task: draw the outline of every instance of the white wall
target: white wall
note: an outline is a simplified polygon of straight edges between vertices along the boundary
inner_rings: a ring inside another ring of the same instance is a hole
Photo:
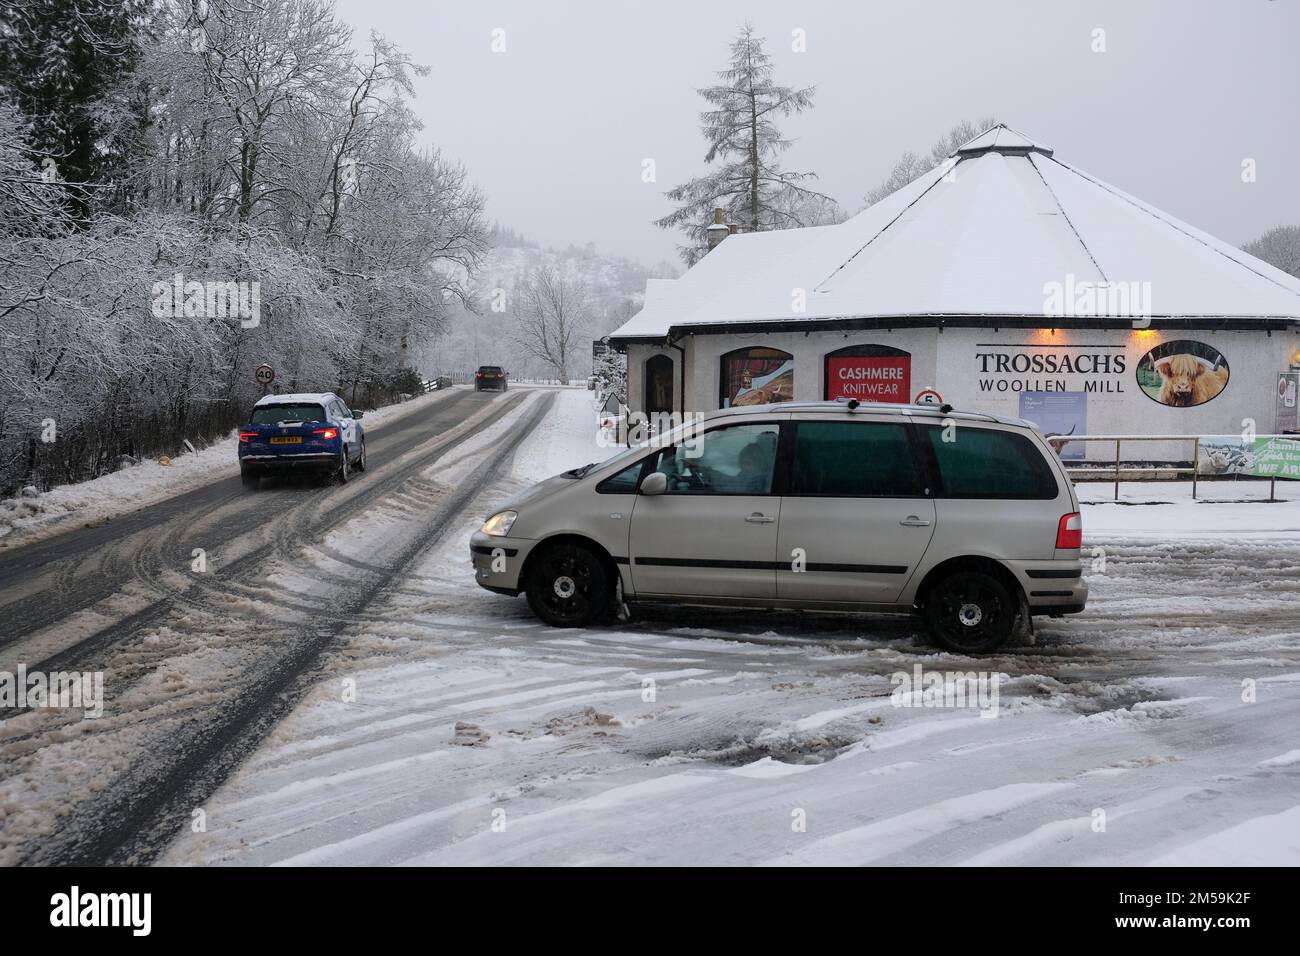
[[[912,353],[910,388],[913,397],[923,387],[934,386],[955,408],[1021,417],[1021,393],[1058,390],[1085,394],[1081,400],[1052,394],[1051,399],[1086,403],[1086,431],[1091,434],[1239,434],[1246,419],[1254,419],[1258,434],[1273,432],[1276,377],[1300,351],[1299,332],[1117,330],[1109,331],[931,328],[925,329],[701,335],[686,336],[687,411],[710,411],[719,408],[720,356],[737,348],[759,346],[781,349],[795,356],[795,399],[820,400],[823,396],[824,357],[828,352],[850,345],[887,345]],[[1185,408],[1168,407],[1149,397],[1139,388],[1135,372],[1143,355],[1160,343],[1183,339],[1201,342],[1223,353],[1231,374],[1222,394],[1201,406]],[[1111,371],[1067,374],[996,372],[996,354],[1070,356],[1111,355]],[[679,354],[671,348],[629,345],[629,401],[634,410],[642,406],[644,361],[654,354],[667,354],[674,362],[674,389],[680,380]],[[1187,460],[1192,456],[1190,443],[1136,443],[1124,449],[1124,459]],[[1085,443],[1089,460],[1113,460],[1114,445]],[[1122,356],[1124,369],[1120,373],[1115,356]]]
[[[686,337],[688,407],[693,410],[711,411],[718,408],[722,355],[736,349],[756,346],[780,349],[795,356],[795,399],[800,400],[821,400],[824,396],[823,377],[826,353],[851,345],[884,345],[910,352],[912,356],[911,392],[932,383],[935,372],[935,340],[938,333],[936,329],[909,329],[856,332],[831,332],[704,335]]]
[[[937,385],[945,400],[957,407],[1020,418],[1022,391],[1063,388],[1068,392],[1086,392],[1086,431],[1091,434],[1240,434],[1246,419],[1253,419],[1258,434],[1273,432],[1276,373],[1288,368],[1288,359],[1300,346],[1296,332],[1121,330],[1106,331],[946,329],[939,338]],[[1142,357],[1156,345],[1177,340],[1193,340],[1217,349],[1227,360],[1230,376],[1221,394],[1196,407],[1169,407],[1151,398],[1137,385],[1136,370]],[[997,355],[1105,356],[1123,356],[1124,371],[1107,373],[996,373]],[[1124,447],[1124,459],[1187,460],[1192,456],[1191,443],[1141,443]],[[1113,460],[1115,446],[1105,443],[1085,443],[1088,460]]]

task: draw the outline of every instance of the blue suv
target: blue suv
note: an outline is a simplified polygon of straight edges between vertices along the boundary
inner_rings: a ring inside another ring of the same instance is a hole
[[[364,431],[359,421],[364,413],[352,412],[335,393],[302,393],[265,396],[255,404],[247,424],[240,429],[238,451],[242,480],[245,487],[256,488],[264,475],[304,470],[335,475],[342,484],[348,482],[353,468],[363,472],[366,467]]]

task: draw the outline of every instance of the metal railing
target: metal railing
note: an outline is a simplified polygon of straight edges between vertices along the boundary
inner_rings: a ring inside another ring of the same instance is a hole
[[[1159,465],[1122,467],[1122,447],[1124,442],[1192,442],[1191,468],[1192,498],[1196,498],[1200,467],[1200,446],[1203,439],[1223,436],[1209,435],[1184,435],[1087,435],[1055,436],[1046,439],[1058,450],[1065,444],[1072,442],[1113,442],[1115,451],[1113,476],[1114,488],[1114,501],[1119,499],[1119,487],[1122,473],[1158,477],[1162,472],[1174,471],[1174,481],[1180,472],[1188,470],[1177,465]],[[1073,481],[1078,478],[1094,478],[1100,473],[1100,469],[1072,467],[1070,463],[1065,463],[1067,472]],[[1300,434],[1277,434],[1273,435],[1255,435],[1256,439],[1280,439],[1300,441]],[[1269,500],[1274,502],[1276,477],[1271,476]],[[1262,480],[1264,476],[1251,476]]]

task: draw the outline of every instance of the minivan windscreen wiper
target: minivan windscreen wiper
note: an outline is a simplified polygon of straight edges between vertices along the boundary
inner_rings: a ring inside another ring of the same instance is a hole
[[[596,466],[594,462],[563,472],[562,477],[580,478],[585,476],[590,470]]]

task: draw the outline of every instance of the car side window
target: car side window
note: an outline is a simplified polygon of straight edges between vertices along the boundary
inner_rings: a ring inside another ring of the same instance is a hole
[[[938,469],[943,498],[961,498],[1051,500],[1058,496],[1059,491],[1055,475],[1037,445],[1025,435],[958,424],[944,441],[944,427],[928,425],[921,426],[923,435],[931,450]]]
[[[595,490],[600,494],[631,494],[636,493],[644,465],[644,458],[598,483]]]
[[[654,470],[664,473],[668,480],[667,495],[771,495],[780,427],[777,422],[723,427],[706,432],[699,440],[698,455],[691,457],[689,445],[661,450],[653,464]]]
[[[805,421],[798,423],[794,448],[791,495],[805,496],[848,497],[918,497],[923,495],[923,482],[913,457],[906,424],[900,423]]]

